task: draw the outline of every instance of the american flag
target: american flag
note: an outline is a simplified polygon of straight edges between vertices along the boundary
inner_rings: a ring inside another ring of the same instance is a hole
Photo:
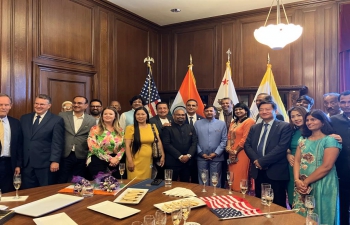
[[[156,115],[157,115],[156,110],[156,104],[161,101],[160,97],[153,78],[152,73],[151,67],[148,67],[148,74],[140,94],[146,101],[146,106],[145,106],[149,112],[151,118],[152,117]]]
[[[252,207],[248,202],[248,201],[242,198],[236,197],[229,195],[225,195],[227,196],[221,196],[203,197],[199,198],[201,199],[205,202],[212,212],[221,219],[226,218],[240,218],[253,216],[258,215],[262,213],[260,209]]]

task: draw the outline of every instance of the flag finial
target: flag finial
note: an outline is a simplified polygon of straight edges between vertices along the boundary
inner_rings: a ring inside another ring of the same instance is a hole
[[[190,53],[190,65],[192,65],[192,55]]]
[[[149,68],[151,64],[149,63],[153,62],[154,64],[154,59],[151,57],[149,56],[144,59],[144,63],[147,62],[147,66],[149,66]]]
[[[230,50],[230,47],[227,52],[226,52],[228,56],[228,63],[230,60],[230,55],[232,54]]]
[[[268,52],[267,63],[270,64],[270,57]]]

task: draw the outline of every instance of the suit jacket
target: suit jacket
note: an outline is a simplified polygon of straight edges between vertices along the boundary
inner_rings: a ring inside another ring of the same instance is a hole
[[[96,121],[94,117],[85,113],[83,121],[81,126],[77,132],[77,134],[75,131],[73,115],[73,111],[68,111],[70,112],[61,112],[60,111],[59,116],[63,118],[64,122],[65,132],[65,140],[64,153],[64,157],[68,157],[72,150],[74,144],[75,146],[75,154],[78,159],[87,159],[88,149],[87,141],[88,135],[92,126],[96,125]]]
[[[284,122],[276,119],[273,123],[270,130],[269,134],[266,140],[265,149],[265,155],[260,159],[257,153],[257,148],[259,141],[261,131],[263,127],[263,123],[256,124],[252,126],[249,133],[244,146],[245,151],[250,160],[252,164],[251,169],[251,174],[254,179],[256,179],[258,175],[258,170],[253,163],[256,159],[264,170],[265,168],[268,177],[273,180],[289,180],[289,171],[288,166],[289,164],[286,157],[286,152],[290,145],[291,138],[292,134],[292,130],[289,123]]]
[[[159,133],[160,137],[161,136],[162,130],[163,128],[162,123],[158,115],[157,115],[153,117],[148,121],[152,124],[155,124]],[[171,124],[172,119],[173,120],[171,116],[169,115],[167,115],[167,118]]]
[[[8,116],[7,117],[10,125],[11,133],[10,147],[11,161],[12,166],[11,168],[13,173],[16,167],[22,167],[23,155],[23,136],[20,121],[12,117]]]
[[[194,127],[188,124],[184,124],[181,126],[173,122],[172,126],[168,126],[164,127],[162,135],[162,143],[164,148],[165,156],[166,154],[165,166],[178,166],[180,167],[184,165],[178,158],[182,155],[190,154],[191,156],[190,160],[185,164],[191,165],[196,158],[197,138],[196,132]]]
[[[58,116],[53,114],[48,111],[45,116],[40,123],[35,131],[32,131],[33,121],[35,114],[35,112],[23,115],[20,119],[23,135],[23,167],[27,167],[28,165],[34,168],[48,168],[52,162],[60,162],[61,157],[64,144],[64,123],[62,118]]]
[[[201,120],[199,119],[203,119],[205,118],[197,114],[195,115],[196,117],[196,121]],[[186,113],[186,119],[185,124],[189,124],[189,119]]]

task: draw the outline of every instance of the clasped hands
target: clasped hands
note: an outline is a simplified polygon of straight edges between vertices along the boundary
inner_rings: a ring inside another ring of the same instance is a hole
[[[206,160],[211,160],[217,156],[216,153],[210,153],[209,155],[205,154],[202,155],[202,157]]]
[[[116,167],[119,163],[119,159],[115,157],[112,157],[109,162],[109,166],[114,167]]]
[[[262,168],[259,163],[258,160],[256,160],[253,162],[256,168],[262,170]]]
[[[236,150],[232,150],[230,146],[226,146],[226,152],[228,152],[230,156],[229,156],[232,161],[235,161],[236,160],[238,151]]]
[[[300,194],[309,194],[311,190],[311,188],[307,182],[298,179],[298,180],[295,181],[295,186],[297,190]]]

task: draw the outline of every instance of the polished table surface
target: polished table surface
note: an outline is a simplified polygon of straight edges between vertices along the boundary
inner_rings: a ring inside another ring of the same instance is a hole
[[[142,211],[130,217],[121,220],[87,209],[88,206],[93,205],[106,200],[113,201],[120,193],[115,196],[95,195],[92,197],[88,197],[77,203],[51,213],[49,215],[65,212],[70,217],[78,224],[111,224],[113,223],[129,225],[134,221],[143,221],[143,217],[150,214],[154,215],[157,209],[152,205],[159,203],[180,199],[176,197],[170,197],[161,193],[175,187],[182,187],[190,189],[199,197],[211,196],[213,192],[213,187],[206,187],[207,191],[206,193],[201,192],[203,187],[197,184],[178,182],[173,182],[172,187],[168,188],[163,186],[145,196],[139,204],[135,205],[125,205]],[[188,221],[200,223],[202,225],[226,225],[230,224],[241,225],[275,225],[297,225],[305,224],[305,218],[295,213],[290,213],[274,215],[274,218],[270,219],[263,216],[236,219],[220,221],[217,216],[212,213],[207,206],[192,209]],[[54,185],[23,190],[19,190],[19,195],[24,196],[29,195],[28,199],[23,202],[7,202],[1,203],[12,208],[18,206],[58,193],[59,190],[69,185],[67,184],[59,184]],[[16,214],[13,218],[5,224],[35,224],[32,217]],[[253,207],[259,208],[266,213],[269,207],[261,205],[260,199],[250,196],[245,197]],[[275,211],[286,210],[286,209],[272,203],[271,212]],[[217,195],[228,195],[228,190],[217,188]],[[3,194],[3,196],[14,196],[15,192]],[[167,218],[167,224],[172,224],[169,215]],[[242,194],[234,192],[234,196],[242,197]],[[141,181],[134,180],[131,185]]]

